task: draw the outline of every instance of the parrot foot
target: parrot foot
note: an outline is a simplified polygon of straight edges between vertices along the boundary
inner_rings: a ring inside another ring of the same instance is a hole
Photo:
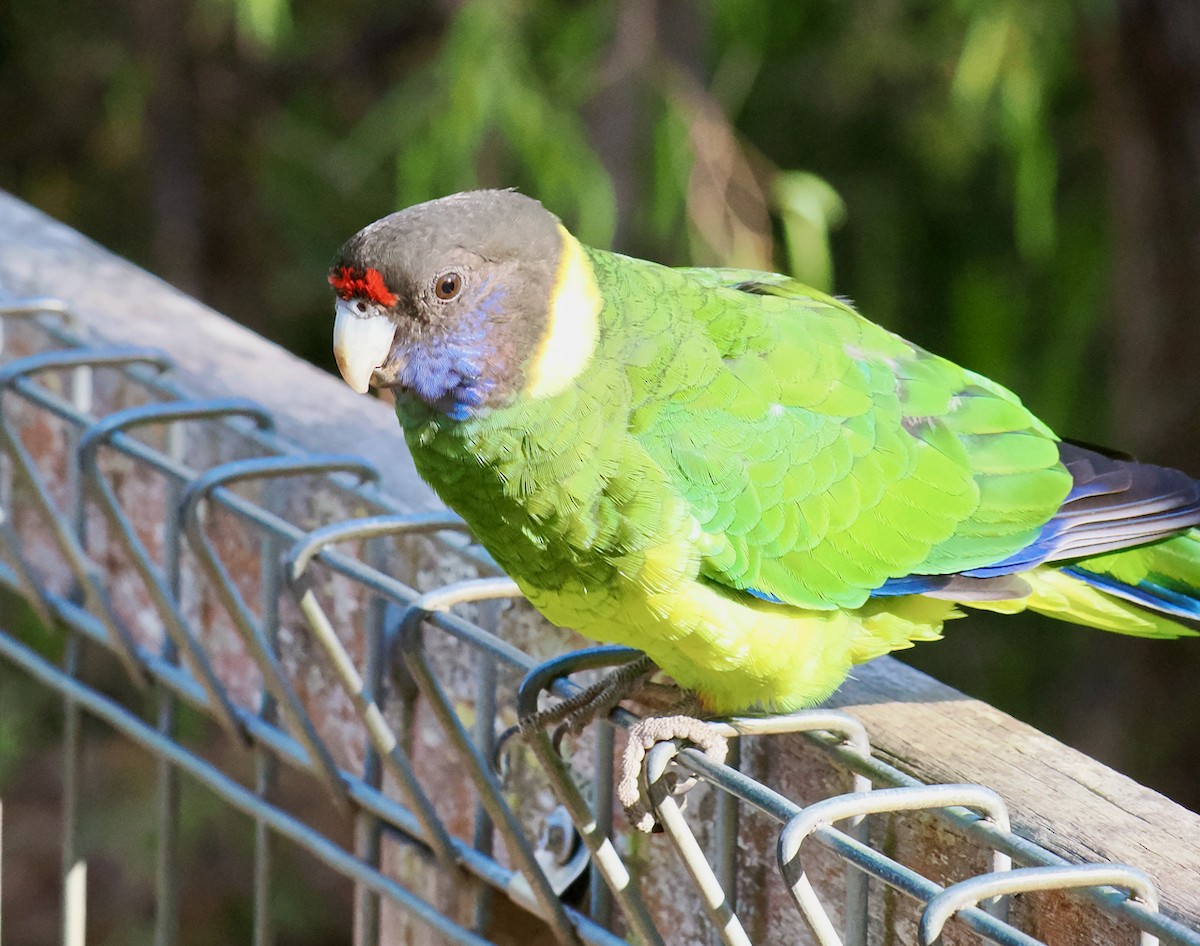
[[[628,739],[622,761],[621,776],[616,788],[617,795],[631,824],[638,830],[649,833],[655,830],[656,822],[641,787],[640,776],[643,762],[648,751],[660,742],[681,738],[701,749],[707,757],[719,764],[724,762],[728,751],[728,741],[704,721],[689,715],[654,716],[641,720],[628,729]],[[688,779],[671,787],[671,795],[681,795],[694,786],[696,779]]]
[[[642,656],[616,669],[588,688],[548,709],[522,718],[517,724],[522,736],[562,723],[565,730],[578,735],[592,720],[605,717],[624,699],[641,692],[646,678],[658,668],[647,656]]]
[[[626,698],[661,712],[640,720],[629,727],[616,793],[630,823],[643,833],[656,830],[655,819],[640,787],[640,774],[647,752],[660,742],[679,739],[698,747],[714,762],[723,763],[729,750],[726,739],[696,715],[704,710],[696,694],[687,692],[674,685],[655,684],[648,679],[658,669],[649,657],[642,656],[618,668],[579,693],[547,709],[527,715],[498,739],[495,758],[502,761],[504,747],[510,738],[517,735],[527,738],[550,727],[556,727],[552,738],[556,752],[565,733],[578,734],[592,721],[606,717]],[[672,796],[683,795],[697,783],[694,777],[680,781],[671,772],[668,776]],[[503,772],[504,766],[498,763],[497,768]]]
[[[493,765],[503,778],[507,774],[506,749],[510,741],[517,736],[526,739],[553,725],[552,743],[556,752],[561,751],[561,741],[566,733],[579,734],[590,721],[607,716],[624,698],[633,697],[648,704],[671,707],[679,705],[678,688],[651,683],[646,679],[658,669],[649,657],[642,656],[618,668],[579,693],[547,709],[525,715],[498,737],[493,754]]]

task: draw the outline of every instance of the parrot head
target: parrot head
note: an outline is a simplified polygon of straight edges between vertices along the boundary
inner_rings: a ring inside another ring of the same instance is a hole
[[[337,295],[333,346],[341,375],[354,390],[364,394],[372,383],[418,399],[459,421],[482,409],[500,405],[525,392],[537,396],[556,393],[586,366],[595,343],[600,300],[590,265],[581,246],[539,202],[511,191],[488,190],[458,194],[410,207],[371,223],[341,246],[328,277]]]

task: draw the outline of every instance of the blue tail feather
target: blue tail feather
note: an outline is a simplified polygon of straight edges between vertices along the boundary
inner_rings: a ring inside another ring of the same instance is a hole
[[[1200,621],[1200,599],[1195,597],[1147,580],[1131,585],[1104,574],[1089,571],[1079,566],[1065,566],[1061,571],[1107,593],[1169,616],[1192,621]]]

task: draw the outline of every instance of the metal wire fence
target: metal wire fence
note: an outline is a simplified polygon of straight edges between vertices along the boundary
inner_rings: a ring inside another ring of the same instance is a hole
[[[69,944],[84,942],[88,880],[78,832],[88,793],[81,775],[85,715],[97,718],[156,759],[154,809],[145,813],[155,844],[154,938],[160,944],[180,942],[181,778],[192,779],[252,824],[251,937],[260,946],[275,941],[277,845],[284,838],[354,884],[352,932],[355,943],[514,941],[600,944],[689,942],[701,927],[714,943],[777,942],[785,935],[817,943],[984,941],[1016,946],[1047,942],[1028,932],[1043,901],[1011,898],[1017,892],[1075,889],[1119,936],[1197,946],[1200,934],[1160,912],[1154,883],[1133,865],[1071,863],[1013,832],[1004,800],[984,785],[925,785],[874,755],[866,728],[848,713],[820,710],[783,717],[733,719],[712,725],[736,741],[727,765],[673,740],[650,747],[643,764],[646,788],[666,839],[638,839],[613,820],[613,761],[631,717],[624,710],[567,747],[542,736],[497,755],[497,734],[548,699],[578,692],[580,679],[637,656],[618,647],[564,651],[567,639],[548,633],[451,514],[411,514],[374,487],[375,470],[356,456],[305,454],[275,435],[269,411],[242,399],[193,399],[173,384],[167,356],[149,349],[91,344],[60,302],[28,299],[1,307],[4,361],[0,362],[0,586],[24,599],[61,649],[35,648],[0,615],[0,656],[62,698],[62,939]],[[801,732],[829,770],[827,796],[800,804],[738,770],[738,740]],[[944,824],[944,844],[970,847],[977,868],[956,879],[900,862],[880,825],[919,812]],[[351,840],[282,802],[279,785],[300,776],[353,831]],[[774,834],[775,869],[757,873],[762,889],[746,890],[748,848]],[[86,670],[98,652],[122,668],[125,696],[115,696]],[[211,721],[235,755],[223,755],[181,723],[186,713]],[[670,789],[683,776],[699,780],[688,815]],[[19,870],[22,852],[0,844],[5,871]],[[751,921],[742,907],[752,899],[761,904]],[[681,902],[705,917],[679,918]],[[910,913],[884,907],[898,898]]]

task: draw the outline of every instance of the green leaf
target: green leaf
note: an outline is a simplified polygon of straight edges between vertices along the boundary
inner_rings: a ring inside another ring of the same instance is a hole
[[[826,292],[833,291],[833,264],[830,243],[830,231],[841,225],[846,215],[845,203],[831,185],[822,178],[809,172],[794,171],[781,173],[775,179],[775,195],[783,227],[790,274],[800,281]]]

